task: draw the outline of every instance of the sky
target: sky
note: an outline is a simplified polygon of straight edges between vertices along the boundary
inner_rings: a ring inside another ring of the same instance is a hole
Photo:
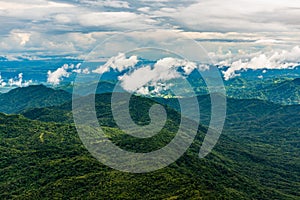
[[[200,43],[209,53],[215,64],[232,67],[223,73],[226,80],[236,76],[236,71],[246,68],[255,69],[263,68],[272,69],[293,68],[300,60],[300,0],[230,0],[226,1],[218,0],[141,0],[137,1],[129,0],[59,0],[55,1],[43,0],[0,0],[0,58],[10,60],[18,60],[23,59],[36,60],[57,57],[83,59],[100,42],[116,33],[139,29],[158,28],[171,29]]]

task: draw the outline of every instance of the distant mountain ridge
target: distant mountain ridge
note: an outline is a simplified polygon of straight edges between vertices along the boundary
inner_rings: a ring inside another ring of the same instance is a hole
[[[293,80],[293,83],[300,86],[300,78],[297,78]]]
[[[225,83],[226,85],[227,95],[232,98],[245,99],[257,99],[264,100],[278,104],[285,105],[300,105],[300,78],[289,79],[285,79],[277,78],[273,79],[249,81],[242,78],[236,78]]]
[[[248,82],[240,77],[225,83],[228,97],[235,99],[257,99],[271,102],[283,105],[300,105],[300,78],[290,79],[280,79],[256,81]],[[16,113],[20,113],[33,108],[41,108],[61,105],[62,104],[71,101],[73,86],[69,85],[62,86],[53,89],[43,85],[32,85],[32,86],[14,89],[6,93],[0,93],[0,112],[9,114]],[[97,94],[111,93],[115,88],[115,84],[108,81],[103,81],[98,84],[96,91]],[[196,94],[200,96],[206,95],[205,87],[200,86],[197,88],[196,85],[203,84],[195,81],[191,83],[197,90]],[[82,85],[82,89],[83,93],[89,91],[88,87],[94,87],[95,82],[87,85]],[[117,87],[115,91],[124,92],[123,88]]]
[[[283,105],[277,104],[263,100],[253,99],[241,99],[227,98],[227,113],[226,124],[235,123],[239,121],[242,123],[249,121],[259,121],[262,125],[267,125],[267,122],[272,120],[277,121],[277,125],[288,126],[295,124],[300,124],[300,118],[298,117],[300,112],[300,105]],[[35,108],[29,109],[21,113],[26,117],[30,119],[48,122],[60,122],[71,123],[73,122],[72,113],[72,102],[70,101],[60,105],[41,108]],[[202,95],[197,97],[199,104],[201,123],[208,127],[211,115],[211,104],[210,95]],[[111,93],[106,93],[104,94],[97,94],[95,99],[96,103],[96,108],[103,106],[104,111],[99,111],[100,116],[108,111],[109,109]],[[177,99],[173,98],[168,99],[166,98],[149,98],[161,104],[180,112],[180,106]],[[182,102],[189,104],[189,98],[181,99]],[[294,122],[290,123],[292,119],[299,119]],[[286,117],[291,114],[293,118]],[[187,113],[191,113],[194,111],[192,110]]]
[[[12,90],[7,93],[0,94],[0,111],[8,114],[15,113],[19,113],[27,109],[34,108],[39,108],[52,106],[59,105],[63,103],[71,100],[72,96],[73,95],[63,90],[56,90],[47,87],[43,85],[32,85],[30,86],[21,88],[17,88]]]
[[[18,88],[12,90],[7,93],[0,94],[0,111],[8,114],[25,112],[25,110],[57,106],[67,102],[70,102],[72,98],[72,85],[61,87],[55,89],[42,85],[33,85],[28,87]],[[285,105],[300,105],[300,78],[296,78],[294,79],[290,79],[278,81],[277,80],[258,83],[248,83],[241,79],[236,79],[228,82],[226,87],[228,96],[234,99],[257,99]],[[114,90],[115,84],[105,81],[99,84],[96,91],[97,94],[110,93]],[[125,91],[120,88],[116,90],[123,93]],[[90,87],[93,83],[91,85],[83,86],[83,92],[85,87]],[[247,85],[244,88],[243,85]]]

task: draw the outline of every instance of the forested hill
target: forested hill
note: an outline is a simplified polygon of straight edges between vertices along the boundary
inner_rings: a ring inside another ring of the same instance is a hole
[[[43,85],[32,85],[32,86],[21,88],[17,88],[12,90],[7,93],[0,94],[0,112],[7,113],[7,114],[14,113],[18,113],[27,109],[32,108],[38,108],[50,106],[59,105],[67,101],[70,101],[72,96],[71,94],[63,90],[55,90],[47,87]]]
[[[253,150],[248,149],[245,143],[231,139],[224,135],[221,138],[213,153],[204,159],[199,159],[198,152],[205,129],[201,127],[196,140],[187,153],[171,166],[155,172],[144,174],[133,174],[116,171],[101,164],[89,154],[80,141],[73,125],[66,124],[46,123],[27,119],[19,115],[13,115],[9,116],[0,114],[0,133],[1,160],[0,167],[1,171],[0,178],[0,199],[7,199],[140,199],[266,199],[296,199],[299,194],[299,185],[296,181],[296,169],[290,168],[288,172],[280,165],[273,165],[271,161]],[[136,148],[138,144],[144,149],[157,148],[164,145],[173,136],[172,127],[167,128],[156,139],[139,143],[124,134],[116,128],[104,127],[105,132],[110,135],[111,140],[125,149]]]
[[[275,199],[298,199],[300,188],[300,145],[299,114],[300,106],[284,106],[258,100],[244,100],[228,99],[228,112],[224,130],[219,141],[210,155],[203,159],[199,159],[198,153],[207,129],[200,124],[198,134],[193,144],[185,154],[177,162],[166,168],[155,172],[144,174],[132,174],[120,172],[104,166],[91,156],[82,144],[78,136],[72,120],[72,105],[70,101],[58,106],[27,109],[20,115],[10,115],[0,114],[0,170],[0,199],[95,199],[99,198],[108,199]],[[130,112],[133,120],[137,123],[142,125],[150,122],[149,109],[152,105],[158,102],[165,106],[168,116],[167,123],[161,132],[154,137],[144,140],[125,135],[116,125],[113,119],[111,111],[111,94],[96,95],[96,109],[99,122],[112,141],[117,145],[128,151],[147,152],[158,149],[169,143],[176,133],[180,122],[178,103],[175,99],[156,99],[133,96],[131,100]],[[205,125],[210,115],[210,101],[209,96],[198,96],[202,115],[201,122]]]

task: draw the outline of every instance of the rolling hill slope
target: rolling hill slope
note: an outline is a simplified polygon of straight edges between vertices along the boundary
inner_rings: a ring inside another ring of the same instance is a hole
[[[17,115],[8,116],[0,114],[0,123],[1,150],[0,177],[0,199],[93,199],[97,198],[110,199],[271,199],[297,199],[298,193],[297,189],[298,185],[289,185],[295,192],[284,191],[279,187],[263,186],[257,177],[249,176],[240,168],[252,166],[252,171],[256,171],[256,164],[262,168],[270,169],[269,162],[249,151],[237,142],[223,135],[215,151],[204,160],[197,157],[198,151],[205,128],[201,127],[197,139],[187,153],[171,166],[155,172],[144,174],[135,174],[125,173],[113,170],[101,164],[91,156],[82,145],[73,126],[67,124],[45,123],[37,121],[32,121]],[[113,141],[125,148],[136,147],[136,143],[117,129],[106,127],[105,129]],[[154,140],[142,142],[141,145],[147,148],[157,147],[162,144]],[[164,141],[173,134],[166,130],[163,135],[159,136],[158,141]],[[284,184],[291,184],[287,178]],[[268,176],[273,176],[271,171]],[[278,178],[279,183],[283,182]]]
[[[0,112],[11,114],[9,113],[18,113],[27,109],[32,108],[49,107],[47,106],[59,105],[67,101],[70,101],[72,96],[71,94],[65,91],[61,90],[55,90],[47,87],[43,85],[34,85],[29,87],[21,88],[17,88],[12,90],[7,93],[0,94]]]
[[[228,114],[226,120],[224,132],[219,143],[216,147],[215,152],[219,157],[217,163],[221,162],[226,167],[232,167],[231,170],[248,178],[260,185],[287,195],[280,199],[289,199],[288,196],[292,199],[299,195],[300,183],[300,174],[299,170],[300,166],[299,143],[300,139],[299,124],[299,116],[300,106],[283,106],[259,100],[244,100],[228,99]],[[23,113],[26,117],[39,120],[72,123],[71,107],[70,103],[66,103],[60,106],[49,108],[34,109],[30,111]],[[111,127],[115,127],[110,109],[110,94],[96,95],[96,109],[100,124]],[[143,112],[132,111],[132,115],[135,120],[142,119],[147,121],[147,111],[152,100],[146,98],[134,97],[132,101],[135,108]],[[208,95],[199,97],[202,117],[201,120],[205,124],[210,117],[209,108],[210,101]],[[176,108],[176,100],[170,99],[163,99],[165,105]],[[169,109],[173,116],[172,121],[176,121],[176,112]],[[141,116],[137,117],[137,113],[144,113],[145,117]],[[173,126],[175,126],[178,122],[167,127],[174,130]],[[197,170],[199,166],[195,166],[192,170]],[[162,99],[154,99],[156,102]],[[202,141],[200,136],[198,143]],[[205,133],[205,128],[201,128]],[[158,139],[154,141],[162,141]],[[190,150],[196,152],[198,150]],[[265,199],[261,197],[258,199]]]
[[[223,134],[213,152],[204,159],[199,159],[198,154],[201,143],[206,132],[206,128],[201,125],[195,142],[184,156],[167,168],[147,174],[141,174],[137,175],[119,172],[106,167],[95,160],[86,150],[79,139],[72,120],[71,103],[67,102],[58,106],[29,109],[22,113],[26,118],[20,115],[0,115],[0,130],[1,166],[0,189],[1,199],[41,199],[65,198],[92,199],[100,197],[111,199],[202,199],[297,199],[300,194],[300,166],[299,143],[300,139],[299,122],[300,106],[283,106],[259,100],[244,100],[228,99],[228,113]],[[152,99],[133,96],[131,100],[130,112],[134,121],[139,124],[145,124],[149,123],[148,109],[157,101],[167,106],[168,122],[161,133],[150,139],[142,140],[128,136],[118,129],[113,119],[110,106],[111,94],[96,95],[96,110],[99,121],[115,144],[125,149],[140,152],[148,152],[164,146],[173,138],[180,122],[178,103],[175,99]],[[199,96],[202,124],[207,124],[210,114],[210,100],[208,96]]]

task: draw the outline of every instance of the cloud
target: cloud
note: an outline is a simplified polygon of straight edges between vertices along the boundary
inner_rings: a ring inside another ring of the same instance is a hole
[[[257,44],[271,44],[282,43],[284,42],[272,39],[261,39],[254,42]]]
[[[128,58],[126,56],[124,53],[120,53],[116,56],[111,58],[103,65],[92,71],[94,73],[103,74],[113,70],[119,73],[118,76],[119,81],[122,88],[130,92],[134,92],[145,95],[148,94],[160,94],[160,92],[164,90],[168,90],[172,85],[171,83],[167,83],[168,81],[189,76],[193,71],[197,69],[203,71],[208,70],[209,66],[201,64],[197,65],[196,63],[181,59],[171,57],[167,57],[157,60],[154,64],[142,65],[136,66],[140,63],[138,57],[134,55]],[[148,88],[151,87],[151,90]]]
[[[90,74],[90,70],[88,68],[82,69],[77,68],[77,69],[72,70],[73,73],[82,74],[80,73],[85,74]]]
[[[231,44],[221,44],[221,42],[239,43],[244,46],[248,44],[241,44],[244,42],[250,42],[257,41],[257,46],[270,45],[288,45],[287,41],[293,38],[299,43],[299,37],[293,36],[293,33],[298,35],[300,26],[299,23],[299,15],[300,2],[291,0],[285,1],[278,1],[278,0],[270,2],[269,0],[256,1],[234,0],[228,1],[204,0],[202,1],[198,1],[190,2],[183,6],[178,4],[177,6],[171,3],[164,7],[156,8],[150,6],[151,10],[150,14],[165,22],[166,23],[175,25],[181,30],[190,32],[194,31],[194,35],[199,34],[205,35],[208,32],[215,32],[216,37],[211,38],[205,38],[206,41],[201,41],[201,43],[206,42],[207,44],[213,42],[217,44],[210,44],[210,46],[227,45]],[[222,35],[228,36],[230,32],[235,32],[232,36],[223,38]],[[286,33],[291,33],[288,37],[284,37]],[[254,35],[260,35],[256,39]],[[247,35],[253,35],[249,38]],[[279,37],[279,41],[275,39]]]
[[[155,13],[158,15],[173,18],[183,27],[194,30],[205,31],[228,32],[250,32],[257,31],[255,32],[290,31],[299,31],[300,3],[299,1],[289,0],[284,1],[278,0],[273,1],[267,0],[254,1],[242,0],[218,1],[220,0],[204,0],[185,7],[177,7],[177,12],[173,13],[160,11]]]
[[[48,74],[47,82],[54,85],[58,85],[63,79],[65,77],[69,77],[71,73],[67,71],[70,67],[70,66],[66,64],[64,65],[56,70],[57,71],[52,72],[49,70],[47,74]]]
[[[11,0],[13,1],[0,1],[0,10],[22,10],[38,8],[38,9],[45,8],[47,9],[52,8],[59,8],[64,7],[62,8],[69,7],[73,7],[72,5],[64,3],[58,3],[60,2],[42,0],[34,1],[17,1]]]
[[[31,2],[25,1],[18,1],[14,0],[9,2],[0,0],[0,21],[3,27],[0,31],[0,33],[6,34],[14,29],[22,29],[22,31],[38,31],[36,32],[51,34],[56,33],[60,34],[63,32],[92,32],[96,29],[91,30],[86,27],[99,27],[98,31],[109,30],[119,30],[124,27],[133,29],[139,27],[150,24],[147,21],[148,16],[144,14],[143,15],[135,13],[130,7],[130,3],[126,1],[100,0],[85,0],[79,1],[59,2],[43,0],[39,0]],[[102,8],[95,9],[98,5]],[[135,23],[131,23],[134,19]]]
[[[77,22],[75,22],[84,27],[102,27],[106,29],[108,27],[119,30],[123,30],[124,28],[128,29],[145,28],[151,26],[151,22],[154,22],[154,20],[150,20],[150,18],[145,15],[142,15],[131,12],[117,11],[119,12],[92,12],[84,13],[80,15],[76,18],[78,18]]]
[[[12,34],[14,34],[16,38],[18,38],[20,41],[20,45],[23,46],[28,42],[29,42],[31,35],[30,33],[18,32],[12,32]]]
[[[117,8],[130,8],[130,6],[129,2],[124,1],[112,0],[81,0],[80,2],[84,4],[86,4],[94,6],[108,7]]]
[[[137,9],[138,11],[146,13],[150,11],[150,7],[142,7]]]
[[[175,67],[178,66],[176,60],[171,58],[166,58],[161,60],[160,60],[155,64],[153,68],[150,66],[144,66],[135,70],[132,72],[119,77],[119,79],[121,82],[121,86],[126,90],[132,92],[146,92],[145,87],[152,86],[156,86],[156,83],[164,81],[164,82],[173,79],[182,77],[178,71],[174,70]]]
[[[81,14],[83,15],[79,16],[79,23],[84,26],[105,26],[112,25],[112,23],[120,23],[132,20],[136,20],[138,16],[133,13],[127,12],[93,12],[91,13]]]
[[[90,74],[90,70],[87,68],[83,69],[79,68],[81,67],[81,63],[76,64],[78,65],[70,64],[71,65],[65,64],[61,67],[52,72],[49,70],[47,74],[47,83],[55,85],[61,84],[59,83],[65,79],[63,78],[67,78],[71,76],[70,75],[73,73],[81,74],[79,73],[86,74]]]
[[[160,94],[161,91],[169,89],[173,85],[167,82],[174,79],[182,78],[191,74],[195,69],[205,70],[209,67],[200,65],[198,67],[196,63],[180,59],[170,57],[166,57],[157,61],[153,66],[148,65],[140,67],[134,70],[127,74],[119,76],[120,84],[125,90],[132,92],[136,92],[140,94],[144,94],[148,93],[155,94]],[[153,88],[150,92],[149,87]]]
[[[6,86],[13,87],[26,87],[33,83],[33,81],[31,80],[23,80],[23,73],[19,73],[18,76],[19,77],[11,78],[10,78],[6,81],[3,79],[1,73],[0,76],[0,87],[8,87]]]
[[[20,49],[26,48],[26,43],[27,45],[30,41],[32,36],[32,33],[31,32],[27,32],[17,29],[15,29],[11,31],[7,37],[3,38],[2,39],[0,42],[0,47],[2,50],[12,50],[14,49],[16,51]]]
[[[208,51],[217,51],[218,46],[227,47],[234,53],[233,44],[246,49],[250,48],[263,48],[267,46],[276,46],[276,48],[288,49],[299,44],[300,22],[300,2],[295,0],[276,0],[272,1],[268,0],[253,1],[241,0],[220,1],[216,0],[146,0],[139,1],[119,0],[77,0],[72,1],[54,0],[50,1],[46,0],[27,1],[15,0],[8,1],[0,0],[0,54],[7,55],[21,54],[36,57],[47,55],[58,55],[82,58],[100,42],[105,39],[103,35],[109,36],[113,33],[142,28],[176,28],[188,36],[204,44]],[[161,33],[159,37],[165,37]]]
[[[277,51],[270,52],[266,54],[261,52],[256,53],[256,56],[252,57],[253,58],[240,59],[236,61],[232,61],[228,60],[222,61],[221,64],[224,65],[224,64],[229,67],[229,68],[223,71],[225,81],[240,75],[236,72],[248,70],[249,69],[254,70],[265,69],[292,69],[299,65],[300,61],[300,46],[296,46],[293,48],[289,51],[285,50]],[[264,70],[264,74],[265,73],[267,72]]]
[[[1,73],[0,75],[0,83],[1,87],[5,87],[7,83],[6,83],[2,77]]]
[[[139,1],[146,2],[151,2],[149,3],[158,2],[169,2],[173,0],[141,0]]]
[[[99,67],[95,70],[92,72],[102,74],[111,70],[111,69],[116,71],[121,72],[129,68],[131,68],[135,66],[138,62],[138,60],[137,56],[131,56],[130,58],[126,58],[126,55],[123,53],[119,53],[118,55],[109,59],[105,64],[105,65]]]
[[[76,9],[76,6],[66,3],[60,3],[52,1],[43,0],[39,0],[37,1],[4,1],[0,1],[0,15],[1,17],[5,17],[10,22],[14,24],[27,22],[27,25],[35,24],[37,25],[39,21],[52,19],[51,18],[51,14],[52,15],[59,12],[66,12],[66,8],[72,10]],[[28,21],[26,20],[32,20],[32,22]]]
[[[32,1],[22,1],[16,0],[8,1],[0,0],[0,22],[1,26],[0,33],[0,54],[12,54],[17,53],[30,54],[37,57],[37,54],[60,55],[68,55],[81,58],[97,45],[101,41],[105,39],[95,35],[105,32],[118,32],[130,29],[144,28],[151,27],[155,20],[150,17],[147,13],[138,13],[135,9],[130,7],[130,3],[126,1],[100,0],[64,1],[59,2],[55,1],[40,0]]]
[[[81,73],[86,74],[90,74],[90,72],[88,68],[84,68],[86,69],[83,69]]]
[[[84,59],[85,57],[95,46],[99,41],[103,41],[115,33],[108,31],[84,33],[77,32],[73,33],[67,33],[54,35],[40,32],[33,31],[29,32],[25,32],[19,29],[14,29],[6,36],[1,38],[0,43],[0,54],[6,57],[26,57],[34,59],[41,59],[46,56],[50,57],[53,56],[60,57],[58,56],[70,57],[74,57],[74,59]],[[21,45],[22,39],[19,35],[20,33],[30,35],[29,39]]]

